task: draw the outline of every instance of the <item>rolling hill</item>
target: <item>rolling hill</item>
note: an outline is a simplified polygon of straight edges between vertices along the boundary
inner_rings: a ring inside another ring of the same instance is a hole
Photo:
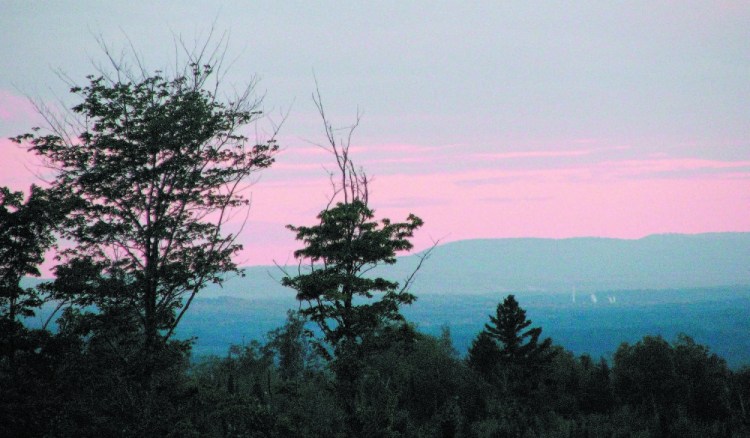
[[[733,367],[750,363],[750,287],[750,233],[712,233],[693,235],[655,235],[635,240],[596,238],[546,239],[491,239],[451,242],[436,247],[420,271],[412,289],[419,299],[403,310],[406,317],[426,333],[438,334],[444,324],[450,327],[456,348],[463,354],[497,304],[509,293],[515,294],[531,319],[559,344],[578,354],[611,356],[621,341],[634,342],[648,334],[659,334],[670,340],[683,331],[726,358]],[[246,277],[230,277],[222,287],[213,286],[200,293],[177,331],[182,338],[196,337],[195,354],[224,354],[230,344],[263,339],[267,332],[282,325],[287,311],[298,307],[294,291],[280,286],[281,271],[278,267],[256,266],[246,268]],[[396,265],[379,268],[372,273],[396,280],[405,279],[418,263],[418,254],[400,258]],[[27,278],[29,286],[37,282]]]
[[[412,290],[417,294],[481,294],[497,292],[520,293],[528,291],[564,292],[581,291],[688,288],[702,288],[720,286],[750,284],[750,233],[710,233],[693,235],[670,234],[650,236],[635,240],[600,238],[540,239],[533,238],[467,240],[448,243],[436,247],[418,274]],[[222,288],[214,287],[203,292],[203,297],[215,297],[225,295],[239,297],[255,297],[294,293],[278,284],[283,274],[278,267],[256,266],[246,268],[246,277],[229,279]],[[396,265],[380,267],[372,274],[396,280],[406,279],[418,262],[418,255],[400,257]]]

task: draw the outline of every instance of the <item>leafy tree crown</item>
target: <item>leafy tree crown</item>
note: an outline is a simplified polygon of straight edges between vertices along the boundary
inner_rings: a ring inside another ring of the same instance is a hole
[[[222,282],[224,273],[238,270],[231,257],[242,248],[231,234],[221,228],[231,219],[231,210],[249,206],[249,201],[243,192],[250,174],[271,165],[278,147],[273,139],[252,144],[239,130],[259,117],[258,102],[249,99],[249,90],[227,102],[217,99],[217,90],[207,90],[206,83],[215,73],[214,68],[195,59],[183,73],[169,79],[160,72],[136,76],[114,62],[115,73],[88,77],[88,85],[71,87],[71,92],[80,97],[81,103],[73,107],[70,116],[77,121],[69,125],[50,116],[48,120],[52,134],[41,135],[39,130],[14,138],[18,142],[28,142],[31,150],[43,157],[56,172],[52,189],[58,199],[69,199],[71,207],[64,224],[64,235],[77,244],[63,253],[69,263],[87,263],[109,277],[122,279],[122,287],[110,291],[111,299],[140,313],[148,339],[153,339],[158,329],[168,329],[168,338],[196,292],[207,282]],[[107,300],[99,300],[99,306],[107,306]],[[72,291],[79,298],[86,293]]]

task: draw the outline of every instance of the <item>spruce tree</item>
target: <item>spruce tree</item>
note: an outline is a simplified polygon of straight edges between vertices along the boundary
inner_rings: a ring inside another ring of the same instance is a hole
[[[509,365],[531,365],[538,360],[547,360],[551,352],[551,338],[546,338],[540,344],[539,339],[542,331],[541,327],[528,328],[533,322],[526,318],[526,311],[521,308],[513,295],[509,295],[497,308],[495,316],[490,315],[490,323],[485,324],[485,329],[489,336],[498,342],[500,347],[500,360]]]
[[[541,327],[530,327],[533,321],[526,319],[526,311],[521,308],[513,295],[509,295],[502,303],[498,304],[495,316],[490,315],[490,323],[485,324],[485,332],[497,345],[499,349],[498,360],[501,374],[505,376],[504,381],[517,391],[527,392],[537,386],[543,376],[544,368],[549,366],[555,353],[552,348],[552,342],[550,338],[539,340],[542,331]]]

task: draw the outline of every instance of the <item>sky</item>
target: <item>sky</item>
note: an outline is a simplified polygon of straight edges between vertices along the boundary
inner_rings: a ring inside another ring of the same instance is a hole
[[[327,171],[334,169],[333,157],[318,146],[326,137],[311,96],[317,83],[329,118],[335,127],[346,127],[362,116],[351,145],[352,157],[372,177],[370,203],[378,216],[400,221],[413,212],[426,222],[414,239],[417,251],[439,242],[475,238],[596,236],[635,239],[651,234],[750,231],[750,3],[743,1],[426,2],[311,2],[107,1],[27,2],[0,0],[0,183],[20,191],[47,175],[36,158],[6,139],[43,123],[28,97],[49,105],[75,106],[61,74],[80,84],[105,61],[98,39],[118,53],[134,47],[151,71],[174,64],[175,35],[189,43],[206,39],[212,26],[216,35],[226,35],[230,68],[224,81],[230,91],[254,81],[267,117],[248,132],[267,132],[287,114],[278,137],[282,149],[274,165],[254,178],[250,217],[239,239],[246,247],[236,260],[242,264],[288,263],[299,246],[285,224],[311,225],[331,194]]]

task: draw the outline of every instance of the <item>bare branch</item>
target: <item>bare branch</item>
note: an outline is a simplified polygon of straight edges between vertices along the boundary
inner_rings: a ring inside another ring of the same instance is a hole
[[[420,260],[415,268],[404,281],[403,285],[399,292],[400,293],[407,293],[412,285],[418,272],[420,271],[425,261],[427,261],[430,257],[435,248],[440,244],[440,240],[435,240],[430,248],[424,251],[420,254],[414,255]]]

